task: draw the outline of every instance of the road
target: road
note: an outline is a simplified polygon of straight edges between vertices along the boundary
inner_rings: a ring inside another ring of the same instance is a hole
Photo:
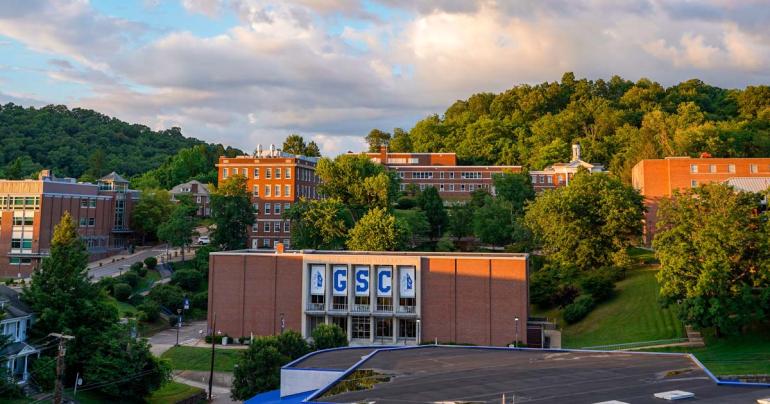
[[[151,350],[154,355],[158,356],[175,345],[177,338],[177,332],[176,327],[159,332],[148,339],[152,346]],[[179,343],[182,345],[190,345],[199,339],[206,333],[207,327],[206,321],[197,321],[189,323],[185,323],[179,331]]]

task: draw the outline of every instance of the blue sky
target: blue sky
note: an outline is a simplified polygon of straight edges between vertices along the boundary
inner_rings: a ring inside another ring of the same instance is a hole
[[[696,76],[713,85],[734,88],[770,82],[770,2],[766,0],[641,1],[581,0],[514,1],[475,0],[153,0],[119,1],[9,0],[0,3],[0,101],[32,105],[55,103],[88,108],[158,129],[180,125],[186,135],[251,150],[258,144],[279,143],[292,132],[318,141],[326,155],[363,148],[363,136],[371,129],[410,128],[419,118],[441,112],[454,101],[482,91],[499,92],[518,84],[558,80],[566,70],[590,79],[607,78],[616,73],[633,81],[645,76],[667,86]]]

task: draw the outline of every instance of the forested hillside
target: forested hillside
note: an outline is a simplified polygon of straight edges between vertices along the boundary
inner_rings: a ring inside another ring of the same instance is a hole
[[[732,156],[770,156],[770,86],[751,86],[741,90],[729,90],[708,85],[698,80],[690,80],[668,88],[646,79],[634,83],[616,76],[609,80],[576,80],[572,73],[565,73],[560,82],[517,86],[500,94],[480,93],[452,104],[442,116],[433,115],[419,121],[409,132],[396,128],[391,134],[375,129],[367,137],[370,147],[377,148],[382,142],[389,142],[391,151],[440,152],[455,152],[464,164],[520,164],[532,169],[541,169],[552,163],[570,160],[570,143],[581,142],[584,160],[605,164],[625,181],[629,181],[631,168],[641,159],[684,155],[697,156],[706,151],[715,157]]]
[[[27,108],[9,103],[0,107],[0,178],[23,178],[34,175],[42,168],[51,168],[56,175],[92,180],[114,170],[123,175],[130,177],[158,168],[183,149],[202,144],[213,155],[231,154],[234,150],[218,145],[208,145],[197,139],[184,137],[179,127],[155,132],[146,126],[127,123],[91,110],[77,108],[71,109],[61,105],[51,105],[41,108]]]

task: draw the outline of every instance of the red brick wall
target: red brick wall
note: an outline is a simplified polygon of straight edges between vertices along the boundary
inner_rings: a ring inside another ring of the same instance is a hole
[[[449,258],[421,259],[421,310],[422,324],[421,337],[425,342],[436,338],[441,341],[455,341],[456,331],[455,283],[455,259]]]

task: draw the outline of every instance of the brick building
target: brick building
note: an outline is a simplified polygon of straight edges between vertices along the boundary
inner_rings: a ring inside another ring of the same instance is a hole
[[[185,195],[190,197],[193,203],[197,205],[196,215],[200,217],[207,217],[211,215],[210,204],[210,193],[207,185],[195,180],[191,181],[174,186],[170,191],[172,201],[176,201],[180,195]]]
[[[647,210],[645,217],[645,242],[649,245],[654,234],[659,201],[663,198],[671,197],[676,190],[682,190],[713,182],[726,182],[735,186],[760,180],[763,184],[765,179],[770,178],[770,158],[719,158],[703,157],[699,158],[683,157],[669,157],[662,159],[652,159],[639,161],[632,169],[632,184],[644,197]]]
[[[572,160],[568,163],[556,163],[542,170],[529,172],[532,182],[533,188],[538,192],[543,190],[555,188],[568,185],[570,181],[580,169],[584,169],[591,173],[602,173],[606,171],[602,164],[585,162],[581,158],[581,148],[579,144],[574,144],[572,147]]]
[[[220,157],[218,166],[218,177],[220,182],[234,175],[241,175],[246,177],[248,189],[252,195],[252,202],[256,211],[255,222],[249,232],[249,245],[243,247],[260,248],[271,248],[278,243],[290,245],[290,221],[282,219],[282,214],[302,197],[313,199],[318,198],[316,187],[320,181],[314,172],[318,158],[299,156],[282,152],[274,149],[262,151],[260,146],[254,156]]]
[[[212,316],[217,314],[216,331],[234,337],[278,334],[284,329],[296,330],[307,338],[320,323],[339,324],[353,344],[413,344],[419,341],[451,341],[484,345],[507,345],[517,339],[527,342],[528,294],[528,254],[433,253],[427,252],[284,251],[280,244],[275,252],[249,250],[212,253],[209,265],[209,326],[213,327]]]
[[[485,189],[494,194],[492,175],[507,172],[518,173],[522,171],[522,166],[462,166],[457,164],[457,158],[455,153],[394,153],[388,152],[387,147],[382,147],[378,153],[365,153],[373,161],[384,165],[390,170],[396,172],[401,180],[401,190],[405,191],[408,184],[416,184],[422,190],[429,186],[433,186],[438,190],[441,197],[446,200],[462,200],[469,199],[472,192],[477,189]]]
[[[138,198],[138,192],[128,189],[128,182],[114,172],[100,179],[97,184],[79,183],[70,178],[56,178],[47,170],[43,170],[37,180],[0,180],[0,277],[27,277],[49,252],[54,229],[64,212],[70,212],[89,251],[91,259],[104,258],[129,246],[131,234],[130,225],[130,213]]]

